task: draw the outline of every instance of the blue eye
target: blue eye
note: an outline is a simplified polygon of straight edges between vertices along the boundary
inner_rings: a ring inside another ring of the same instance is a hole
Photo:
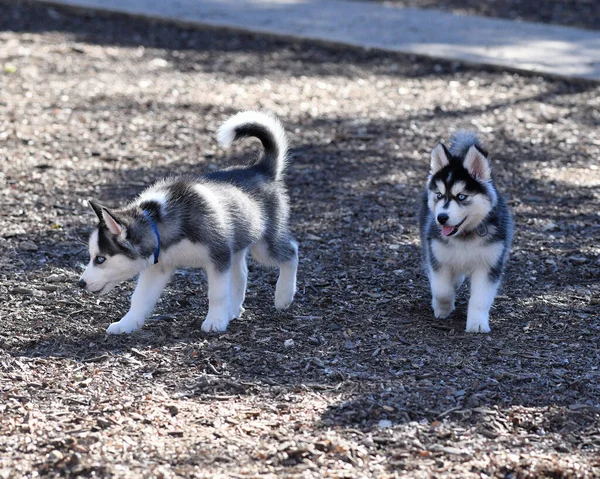
[[[101,264],[105,262],[106,258],[103,256],[98,255],[94,260],[95,264]]]
[[[468,196],[464,194],[459,194],[457,197],[458,201],[464,201]]]
[[[439,192],[437,192],[436,197],[439,200],[443,198],[443,195]]]

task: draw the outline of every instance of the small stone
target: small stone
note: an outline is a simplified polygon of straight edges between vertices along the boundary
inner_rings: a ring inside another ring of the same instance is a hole
[[[551,221],[547,222],[542,226],[542,231],[547,232],[551,231],[555,231],[559,229],[558,225],[555,223]]]
[[[20,250],[25,251],[29,251],[33,252],[38,251],[38,245],[31,241],[21,241],[19,245]]]
[[[289,348],[294,347],[295,345],[295,343],[293,339],[288,339],[284,341],[284,347]]]
[[[63,453],[57,450],[54,450],[49,453],[48,452],[47,458],[49,462],[55,463],[63,459],[64,457]]]
[[[168,65],[168,61],[162,58],[154,58],[154,59],[150,61],[150,65],[155,68],[160,68],[167,67]]]
[[[389,428],[392,427],[392,423],[391,421],[386,419],[383,419],[378,422],[378,428],[383,429]]]

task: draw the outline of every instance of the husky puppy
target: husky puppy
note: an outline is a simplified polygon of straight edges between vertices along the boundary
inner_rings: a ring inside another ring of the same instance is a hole
[[[121,320],[110,325],[106,331],[111,334],[130,333],[142,327],[176,268],[187,267],[203,268],[207,274],[209,309],[201,328],[204,332],[225,331],[230,321],[242,315],[247,279],[246,255],[249,250],[257,262],[280,268],[275,294],[275,308],[284,310],[292,303],[296,290],[296,277],[298,262],[298,246],[288,231],[289,202],[283,179],[288,147],[286,135],[279,121],[270,115],[254,111],[246,111],[233,116],[222,125],[218,133],[219,144],[226,147],[236,140],[246,137],[256,137],[261,141],[264,150],[254,165],[237,167],[200,176],[168,178],[158,182],[141,193],[138,198],[122,209],[112,210],[90,200],[91,206],[99,221],[89,240],[90,261],[79,281],[79,286],[93,293],[106,294],[118,283],[139,275],[129,310]]]
[[[489,321],[489,312],[499,286],[503,269],[508,257],[513,233],[513,224],[507,205],[492,183],[490,162],[487,154],[476,135],[468,132],[459,132],[451,140],[450,149],[441,143],[432,150],[430,172],[426,191],[422,198],[419,218],[421,243],[424,266],[430,282],[434,314],[436,318],[446,318],[455,309],[455,293],[466,277],[470,278],[471,292],[468,307],[466,332],[490,332]]]

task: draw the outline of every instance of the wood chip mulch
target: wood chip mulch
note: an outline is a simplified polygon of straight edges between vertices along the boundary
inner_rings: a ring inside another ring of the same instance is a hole
[[[35,477],[205,478],[246,477],[567,478],[600,476],[600,127],[600,89],[597,85],[554,80],[395,55],[205,29],[192,30],[161,23],[0,0],[0,478]],[[101,299],[82,294],[74,284],[88,259],[85,240],[94,220],[84,201],[91,196],[112,205],[121,204],[163,175],[210,171],[241,157],[248,161],[258,146],[246,141],[231,152],[217,148],[215,130],[231,113],[247,108],[269,109],[280,117],[289,133],[292,150],[287,180],[293,202],[293,229],[300,243],[299,294],[293,308],[278,314],[272,305],[276,273],[251,264],[245,315],[221,335],[204,335],[199,329],[207,307],[205,276],[199,271],[178,272],[145,328],[128,337],[105,336],[106,326],[127,312],[130,282]],[[421,274],[415,212],[428,167],[428,153],[438,140],[465,126],[479,131],[491,151],[497,185],[507,196],[518,227],[504,286],[493,307],[490,335],[465,335],[466,291],[460,293],[457,310],[447,321],[434,321],[425,277]]]

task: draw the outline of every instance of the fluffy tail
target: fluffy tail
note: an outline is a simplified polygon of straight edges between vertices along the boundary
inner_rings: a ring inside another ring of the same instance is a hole
[[[487,156],[487,153],[483,147],[480,140],[475,132],[462,130],[456,132],[452,137],[450,141],[450,147],[449,149],[452,155],[461,158],[465,156],[470,147],[474,145]]]
[[[256,165],[261,168],[270,179],[277,180],[282,177],[287,161],[288,142],[285,132],[279,120],[275,117],[267,113],[256,111],[245,111],[237,114],[227,120],[220,128],[218,132],[218,140],[221,146],[228,147],[235,141],[247,137],[257,137],[262,143],[264,150]]]

